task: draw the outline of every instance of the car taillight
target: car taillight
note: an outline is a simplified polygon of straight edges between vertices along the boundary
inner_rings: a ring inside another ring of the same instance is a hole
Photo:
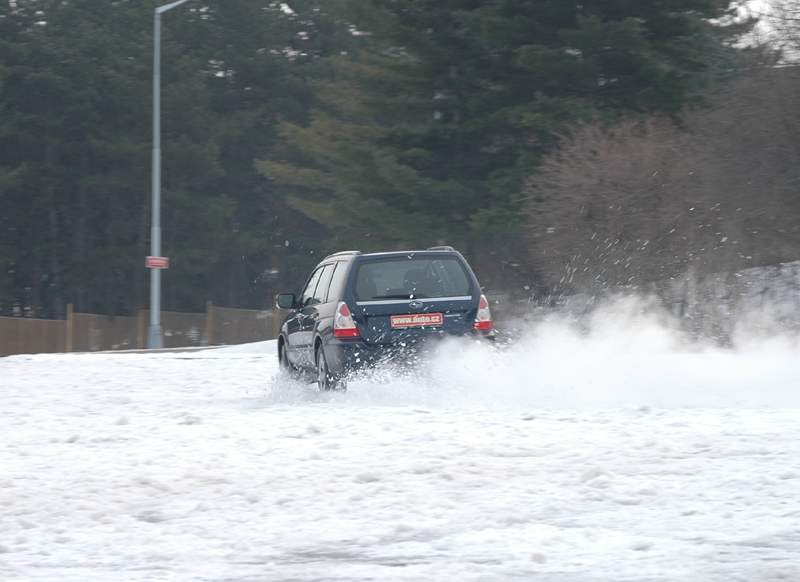
[[[482,331],[491,331],[493,328],[493,324],[488,300],[485,295],[481,295],[476,318],[474,324],[474,329]]]
[[[339,338],[354,338],[360,336],[358,329],[346,302],[340,302],[337,307],[333,325],[333,336]]]

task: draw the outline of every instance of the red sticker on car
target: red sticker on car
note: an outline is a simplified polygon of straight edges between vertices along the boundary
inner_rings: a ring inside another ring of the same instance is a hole
[[[444,318],[442,313],[423,313],[419,314],[392,315],[390,318],[391,327],[396,329],[399,328],[422,327],[437,327],[443,324]]]

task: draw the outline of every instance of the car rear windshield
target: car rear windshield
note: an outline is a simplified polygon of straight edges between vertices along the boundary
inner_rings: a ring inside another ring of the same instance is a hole
[[[358,301],[425,298],[446,298],[467,296],[471,295],[469,278],[461,261],[454,257],[410,257],[390,258],[365,262],[358,267],[355,286],[356,296]]]

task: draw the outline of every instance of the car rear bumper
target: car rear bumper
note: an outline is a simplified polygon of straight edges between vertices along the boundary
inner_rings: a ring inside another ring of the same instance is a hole
[[[421,340],[396,343],[378,344],[369,344],[361,340],[348,340],[330,339],[324,346],[326,359],[329,369],[334,375],[343,376],[357,370],[390,362],[404,364],[416,362],[422,355],[431,351],[443,340],[449,338],[494,339],[494,333],[472,332],[464,335],[451,335],[431,336]]]

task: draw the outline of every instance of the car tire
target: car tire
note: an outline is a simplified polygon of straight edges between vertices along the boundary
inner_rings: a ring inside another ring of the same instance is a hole
[[[321,343],[315,350],[315,358],[317,371],[317,375],[316,379],[319,391],[324,392],[338,390],[342,391],[347,389],[344,381],[330,372]]]
[[[278,349],[279,368],[280,372],[292,378],[296,378],[299,374],[297,369],[289,360],[286,351],[285,343],[280,343]]]

